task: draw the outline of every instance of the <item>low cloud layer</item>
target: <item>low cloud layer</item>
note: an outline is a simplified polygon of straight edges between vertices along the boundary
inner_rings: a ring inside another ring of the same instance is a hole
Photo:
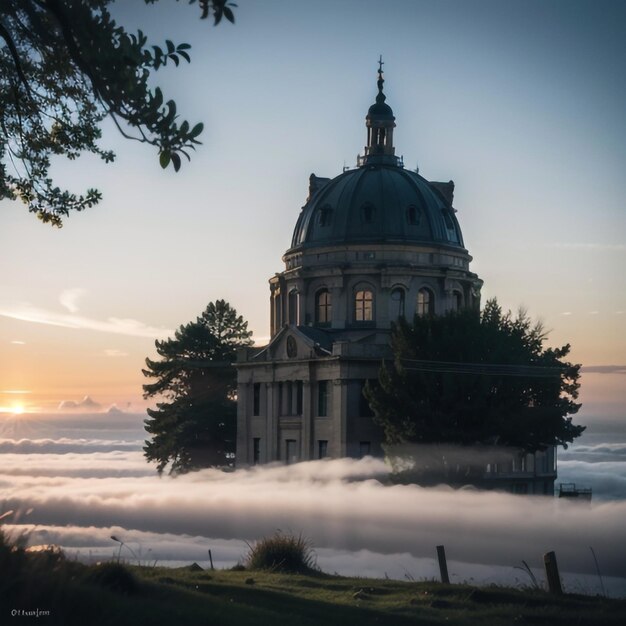
[[[0,453],[29,454],[57,454],[78,453],[124,451],[136,451],[142,449],[143,441],[108,440],[104,439],[72,439],[68,438],[50,439],[20,439],[0,438]],[[20,465],[24,464],[24,458],[17,459]],[[9,465],[3,461],[2,465]]]
[[[549,498],[516,496],[500,493],[388,484],[389,467],[381,460],[369,458],[315,461],[288,466],[272,465],[233,472],[206,470],[175,478],[159,476],[143,457],[143,415],[101,413],[81,416],[75,415],[28,416],[18,423],[30,433],[18,436],[3,430],[0,448],[0,514],[13,509],[15,513],[3,520],[31,530],[31,542],[60,544],[86,558],[110,558],[116,548],[109,535],[120,535],[143,560],[155,558],[173,563],[206,558],[207,545],[216,551],[216,562],[233,565],[245,551],[245,543],[280,530],[301,532],[315,544],[323,570],[376,575],[434,577],[434,546],[444,544],[456,576],[468,579],[482,567],[487,583],[490,571],[498,582],[513,574],[525,576],[512,568],[523,560],[541,570],[543,553],[555,549],[562,571],[593,577],[596,569],[588,547],[593,546],[605,576],[626,577],[626,491],[626,443],[586,442],[559,453],[559,480],[594,487],[594,500],[590,505]]]
[[[140,453],[109,453],[101,455],[82,455],[88,463],[78,471],[78,459],[67,457],[68,468],[34,476],[20,473],[2,463],[0,482],[3,510],[32,510],[28,522],[58,526],[99,527],[117,526],[138,531],[212,537],[230,540],[252,540],[280,529],[301,532],[321,548],[352,551],[367,550],[383,554],[407,553],[417,558],[431,555],[435,545],[445,544],[451,559],[504,566],[526,561],[537,562],[545,551],[556,550],[563,571],[594,573],[587,546],[593,546],[607,575],[626,576],[624,546],[626,542],[626,502],[605,502],[589,506],[547,498],[521,497],[498,493],[385,485],[376,480],[388,472],[384,463],[376,459],[319,461],[289,466],[271,466],[229,473],[209,469],[177,478],[129,475],[125,472],[142,471]],[[114,478],[76,477],[101,471],[106,464]]]

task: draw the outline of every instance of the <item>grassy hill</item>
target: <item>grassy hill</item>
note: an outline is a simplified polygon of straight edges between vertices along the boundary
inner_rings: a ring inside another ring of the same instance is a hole
[[[499,587],[477,588],[465,585],[444,585],[432,582],[409,582],[329,576],[321,573],[299,574],[229,570],[209,571],[193,568],[172,569],[156,567],[120,566],[110,563],[99,566],[88,566],[60,559],[29,570],[28,576],[17,574],[8,581],[2,568],[0,583],[0,623],[84,625],[172,626],[203,624],[226,626],[359,625],[409,625],[468,624],[486,626],[521,624],[621,626],[626,623],[626,601],[578,595],[553,596],[541,591],[523,591]],[[50,613],[36,617],[22,614],[10,618],[12,610],[34,611],[36,609]]]

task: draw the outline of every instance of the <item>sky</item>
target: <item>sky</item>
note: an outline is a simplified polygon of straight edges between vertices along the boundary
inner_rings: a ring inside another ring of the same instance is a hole
[[[550,330],[549,345],[572,344],[571,359],[584,365],[582,398],[587,417],[623,418],[626,364],[626,213],[623,206],[626,195],[626,4],[612,1],[443,1],[303,0],[237,1],[236,24],[215,27],[198,19],[198,7],[164,0],[148,7],[141,2],[116,2],[115,15],[130,28],[141,27],[155,44],[167,38],[192,44],[192,64],[160,70],[154,80],[190,122],[204,121],[203,144],[178,174],[160,168],[153,149],[125,140],[105,121],[102,145],[117,152],[116,162],[108,166],[89,157],[52,166],[57,181],[79,192],[96,185],[105,197],[99,205],[67,219],[61,231],[40,223],[17,202],[0,204],[0,411],[45,411],[89,396],[103,409],[140,410],[143,359],[155,356],[154,342],[200,314],[209,301],[226,298],[248,321],[259,344],[269,337],[268,278],[284,268],[281,260],[307,192],[309,173],[333,177],[354,164],[366,141],[364,117],[375,96],[377,60],[382,53],[385,63],[385,92],[396,117],[395,146],[407,165],[431,180],[455,180],[455,205],[474,271],[484,280],[483,300],[496,296],[505,308],[523,307]]]

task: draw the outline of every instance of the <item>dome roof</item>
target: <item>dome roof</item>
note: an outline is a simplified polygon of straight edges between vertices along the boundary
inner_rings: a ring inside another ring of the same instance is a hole
[[[380,102],[378,97],[377,101],[369,107],[368,112],[366,119],[368,120],[381,119],[386,119],[395,120],[394,116],[393,111],[389,105],[384,102],[384,95],[383,98]]]
[[[393,243],[423,245],[444,245],[464,249],[461,231],[453,209],[440,190],[441,183],[430,183],[420,175],[397,165],[369,163],[357,169],[347,171],[329,181],[312,178],[325,184],[313,192],[299,217],[293,235],[290,252],[297,249],[333,245],[372,243]]]

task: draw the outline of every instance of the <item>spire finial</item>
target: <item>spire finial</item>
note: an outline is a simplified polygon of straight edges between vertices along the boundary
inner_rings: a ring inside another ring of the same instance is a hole
[[[383,73],[383,67],[384,63],[382,59],[382,55],[380,55],[379,58],[378,79],[377,84],[379,92],[376,98],[376,102],[382,103],[387,99],[383,93],[383,86],[384,82]]]

